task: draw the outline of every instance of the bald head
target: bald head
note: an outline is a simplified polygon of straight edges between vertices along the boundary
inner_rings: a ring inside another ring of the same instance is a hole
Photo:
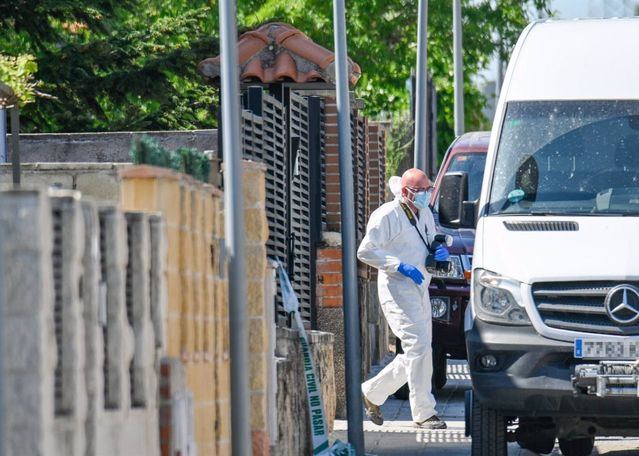
[[[415,189],[426,189],[430,187],[431,183],[425,173],[419,169],[415,168],[411,168],[404,172],[401,178],[401,184],[402,190],[407,187]]]
[[[431,182],[424,172],[416,168],[411,168],[404,172],[401,178],[401,194],[405,203],[409,205],[414,212],[418,209],[412,204],[416,193],[420,191],[425,191],[431,188],[432,184]]]

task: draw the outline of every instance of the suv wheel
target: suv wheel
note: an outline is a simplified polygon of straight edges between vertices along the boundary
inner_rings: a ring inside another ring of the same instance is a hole
[[[585,438],[570,439],[572,440],[563,439],[559,439],[559,446],[563,455],[566,456],[587,456],[591,454],[594,447],[594,437],[583,437]]]
[[[471,456],[507,456],[506,425],[506,419],[500,412],[489,408],[481,404],[473,394],[472,403],[472,411],[470,419],[471,423],[471,435],[472,439]]]
[[[433,347],[433,365],[432,386],[433,390],[437,390],[441,389],[446,385],[447,381],[447,359],[446,352],[441,349],[442,348]]]
[[[406,383],[401,387],[394,393],[394,397],[399,400],[408,400],[409,398],[410,389],[409,388],[408,383]]]

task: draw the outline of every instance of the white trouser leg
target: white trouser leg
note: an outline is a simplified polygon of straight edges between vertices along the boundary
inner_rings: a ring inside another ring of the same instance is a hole
[[[362,385],[362,392],[371,402],[377,405],[382,405],[390,394],[392,394],[407,381],[410,388],[409,399],[414,422],[420,422],[436,414],[435,407],[435,400],[431,392],[432,362],[432,350],[431,346],[432,332],[432,326],[429,306],[422,306],[420,302],[410,307],[410,315],[403,309],[393,302],[382,303],[382,308],[392,331],[401,340],[404,353],[399,355],[377,375]]]
[[[362,384],[362,392],[373,404],[382,405],[386,400],[388,396],[396,391],[407,382],[408,377],[407,372],[407,362],[405,354],[399,354],[374,377]]]
[[[400,337],[406,355],[408,367],[408,382],[410,390],[409,398],[413,420],[416,422],[421,422],[436,414],[435,407],[436,402],[431,390],[431,381],[433,370],[433,366],[431,340],[431,321],[429,320],[416,323],[415,327],[418,338],[409,337],[405,339]]]

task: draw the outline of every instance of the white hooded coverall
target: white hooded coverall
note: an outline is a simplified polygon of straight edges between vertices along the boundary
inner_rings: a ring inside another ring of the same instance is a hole
[[[425,261],[429,251],[401,207],[399,197],[393,201],[386,203],[373,212],[367,226],[367,232],[358,249],[357,256],[363,262],[378,269],[378,290],[380,305],[392,331],[401,341],[404,353],[398,355],[379,374],[362,384],[362,391],[369,401],[377,405],[382,405],[388,397],[408,381],[410,391],[409,399],[414,422],[421,422],[435,415],[435,400],[431,392],[432,362],[432,319],[428,287],[431,277],[425,269]],[[419,211],[417,226],[429,245],[433,242],[436,230],[432,212],[427,208]],[[397,270],[401,262],[417,267],[425,278],[420,286]]]

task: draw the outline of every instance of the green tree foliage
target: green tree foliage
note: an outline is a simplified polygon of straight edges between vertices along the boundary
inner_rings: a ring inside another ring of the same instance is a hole
[[[43,82],[43,89],[57,99],[40,99],[24,108],[24,121],[29,131],[82,131],[205,128],[217,124],[210,107],[217,103],[217,90],[203,85],[195,66],[201,59],[219,54],[217,0],[14,0],[0,3],[0,53],[13,55],[29,53],[36,56],[38,68],[37,78]],[[362,68],[362,77],[356,88],[357,95],[365,100],[367,114],[388,117],[405,110],[408,105],[406,82],[416,62],[417,0],[346,0],[349,54]],[[466,129],[485,127],[481,109],[485,101],[471,81],[497,51],[506,59],[519,34],[537,9],[548,11],[549,0],[463,0]],[[452,0],[430,0],[429,5],[428,63],[438,92],[438,134],[441,151],[453,139]],[[300,29],[321,45],[332,50],[332,2],[328,0],[243,0],[238,2],[239,30],[247,30],[269,21],[284,21]]]
[[[37,83],[34,79],[34,74],[37,70],[37,65],[33,56],[26,54],[13,57],[0,54],[0,106],[4,107],[16,104],[23,106],[34,101],[37,92],[36,87]]]
[[[181,1],[145,0],[77,0],[71,1],[19,0],[0,5],[0,54],[13,54],[28,52],[37,56],[38,68],[37,78],[43,81],[43,89],[56,98],[38,100],[23,110],[23,122],[27,131],[104,131],[211,127],[216,123],[210,107],[218,100],[215,89],[203,85],[195,66],[201,59],[218,54],[216,34],[217,20],[206,0]]]
[[[391,115],[407,109],[409,102],[406,83],[416,62],[417,10],[419,0],[351,0],[346,2],[347,12],[348,54],[362,67],[362,76],[356,88],[357,95],[366,102],[366,110],[369,115]],[[541,10],[550,13],[548,0],[462,0],[465,103],[465,118],[467,131],[487,127],[481,111],[486,101],[472,82],[472,77],[488,65],[490,58],[498,51],[506,61],[520,33],[532,18],[534,11]],[[438,149],[442,152],[453,139],[453,65],[452,0],[430,0],[428,6],[428,66],[438,92]],[[332,23],[332,2],[325,0],[267,0],[254,14],[247,17],[246,26],[250,28],[263,22],[277,19],[291,23],[306,33],[317,42],[329,48],[333,48]]]

